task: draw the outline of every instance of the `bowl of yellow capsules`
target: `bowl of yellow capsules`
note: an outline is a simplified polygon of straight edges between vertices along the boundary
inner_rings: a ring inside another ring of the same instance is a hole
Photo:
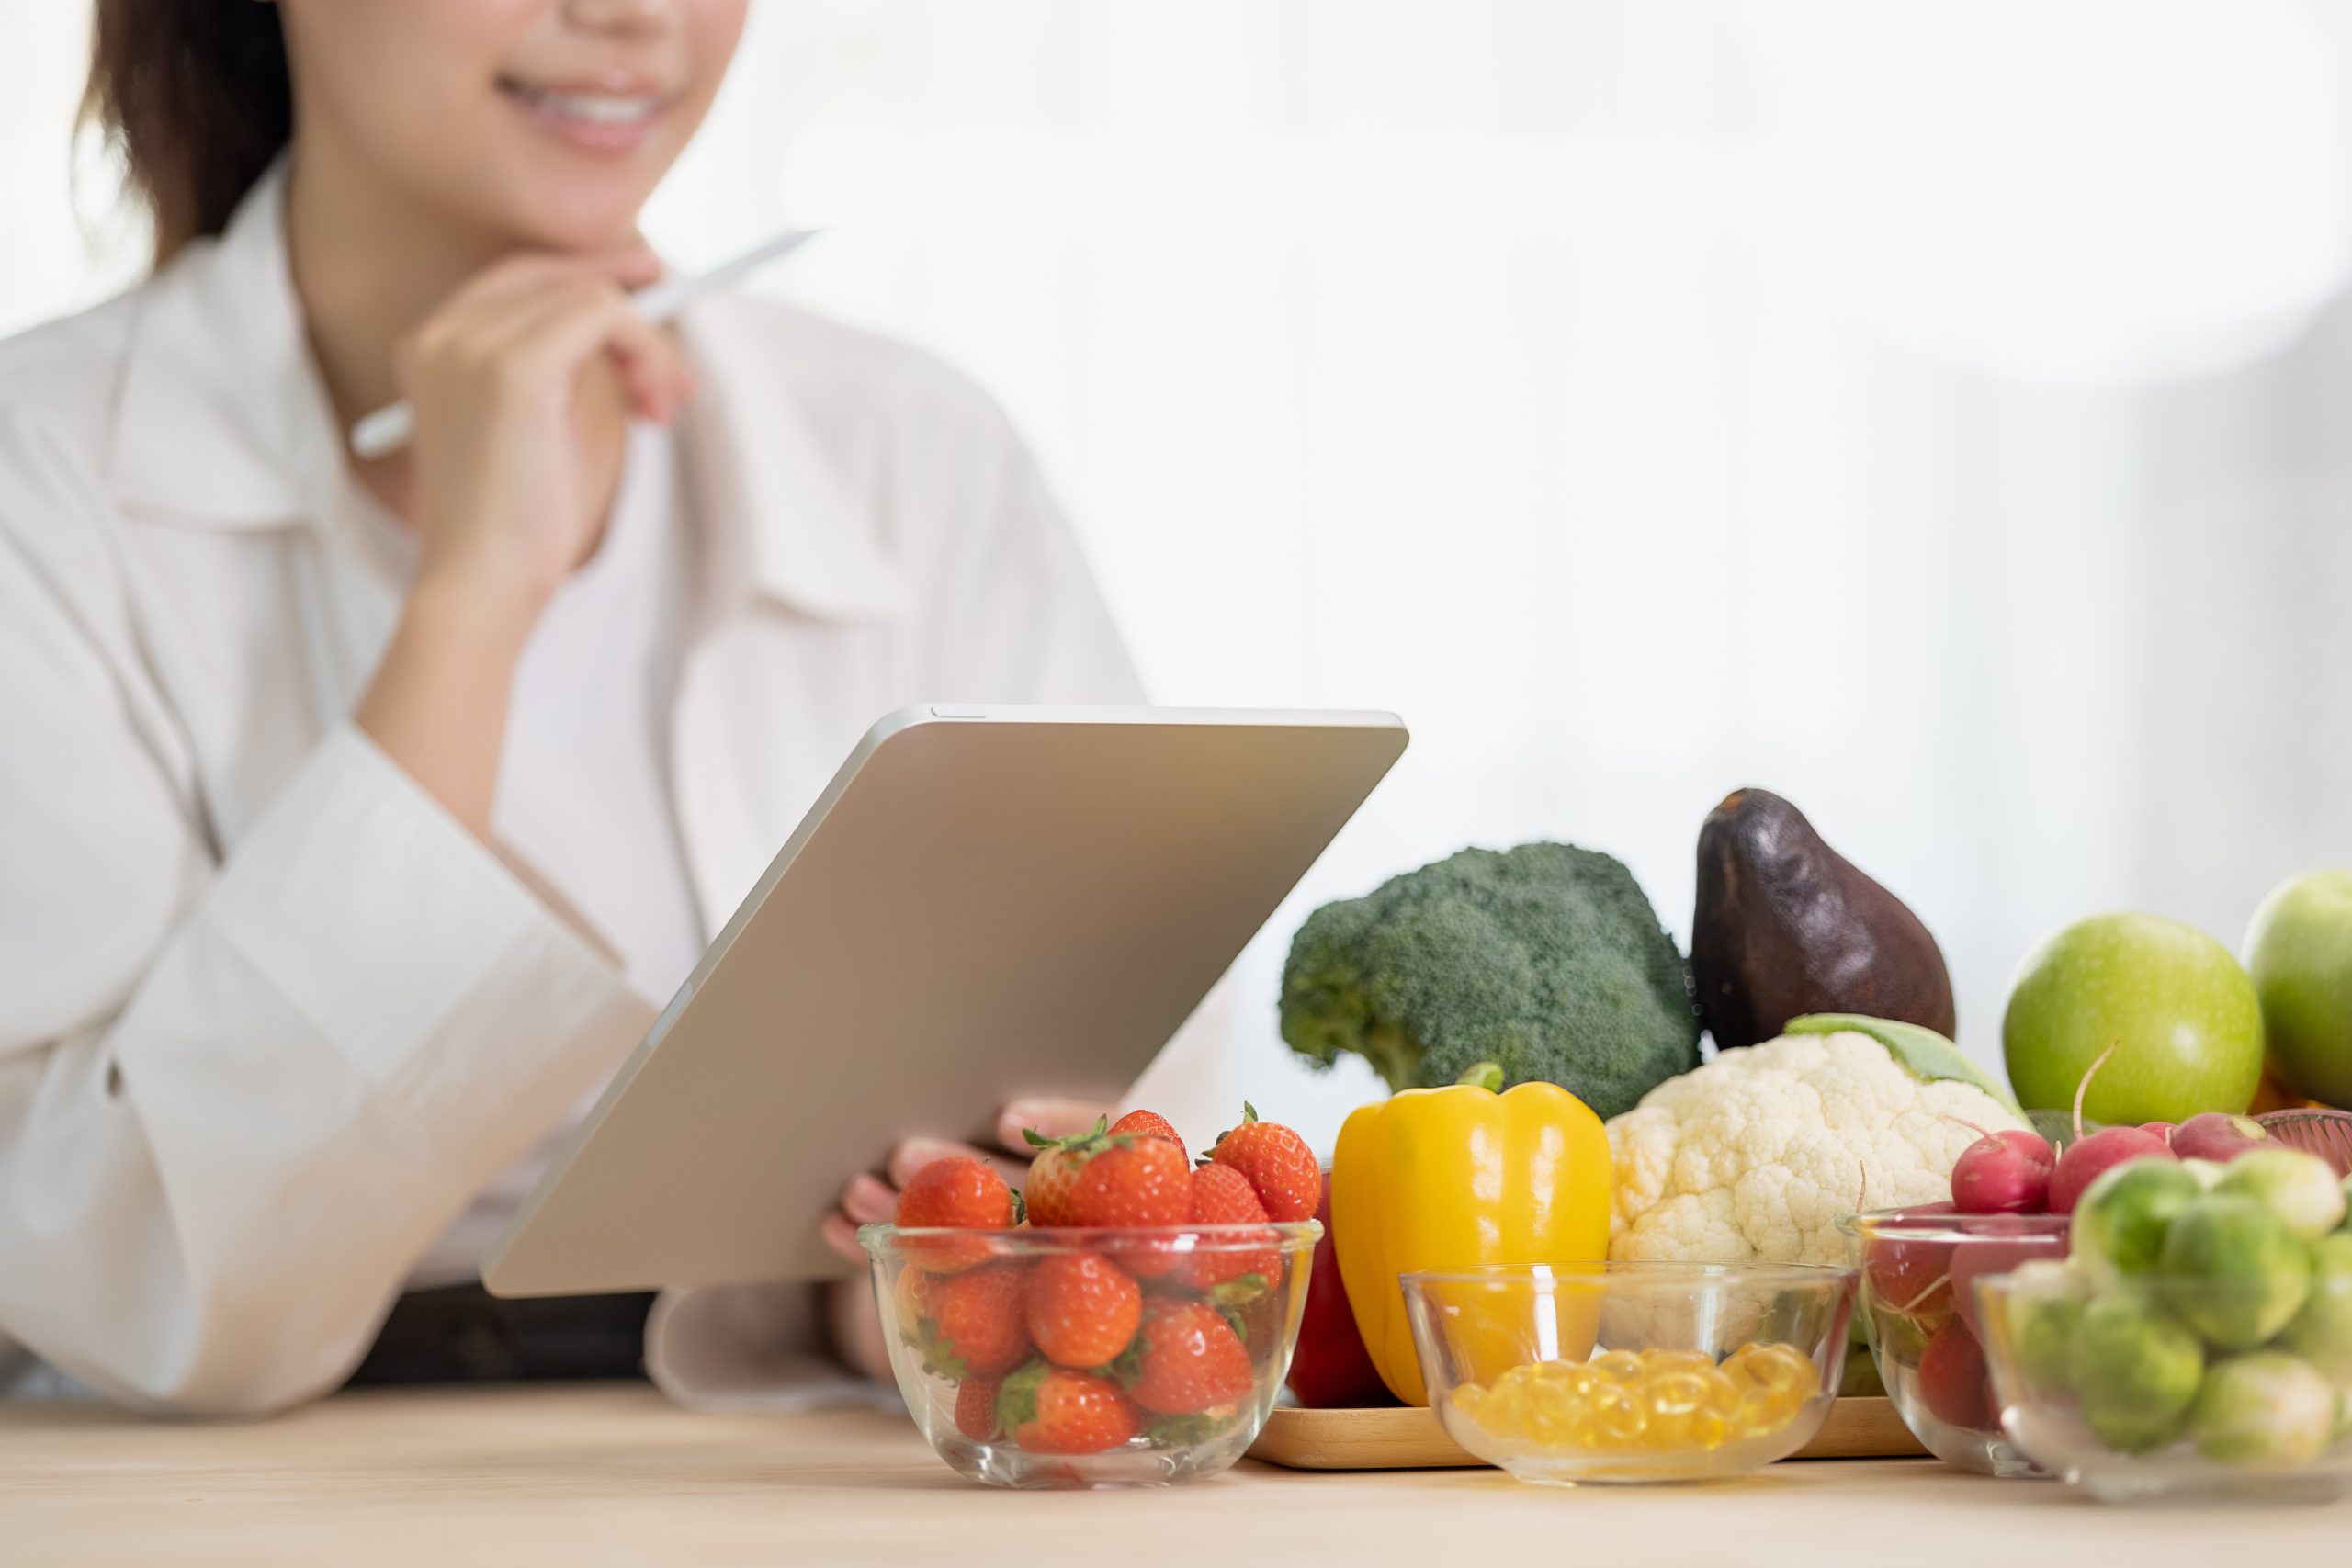
[[[1467,1451],[1524,1481],[1551,1483],[1691,1482],[1746,1474],[1801,1450],[1819,1429],[1835,1397],[1855,1292],[1853,1269],[1793,1264],[1726,1267],[1696,1264],[1590,1262],[1406,1273],[1401,1280],[1424,1382],[1447,1433]]]

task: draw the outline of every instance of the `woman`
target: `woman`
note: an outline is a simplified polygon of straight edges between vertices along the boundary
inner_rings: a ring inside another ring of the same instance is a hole
[[[1136,701],[1136,680],[1076,548],[1027,456],[988,400],[930,359],[777,306],[717,297],[659,333],[630,313],[624,294],[662,271],[637,234],[638,212],[709,107],[744,18],[738,0],[100,0],[91,100],[155,217],[157,271],[131,294],[0,349],[0,1335],[114,1398],[154,1409],[266,1411],[334,1389],[354,1372],[397,1296],[468,1279],[545,1151],[625,1054],[871,719],[915,699]],[[649,1336],[675,1385],[704,1389],[810,1337],[774,1296],[671,1303]],[[409,450],[358,462],[340,433],[399,396],[416,411]],[[888,1213],[888,1186],[854,1180],[834,1229]]]

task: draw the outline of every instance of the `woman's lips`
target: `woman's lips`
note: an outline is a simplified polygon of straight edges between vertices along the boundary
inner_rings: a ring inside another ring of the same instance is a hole
[[[650,92],[618,92],[599,88],[563,89],[537,87],[511,80],[500,83],[501,92],[538,125],[567,143],[589,151],[609,152],[630,152],[649,140],[671,99],[666,95]]]

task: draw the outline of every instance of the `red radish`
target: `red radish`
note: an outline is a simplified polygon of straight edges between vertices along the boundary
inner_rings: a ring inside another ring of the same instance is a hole
[[[1981,1430],[1992,1426],[1992,1411],[1985,1361],[1977,1340],[1962,1321],[1950,1319],[1928,1339],[1923,1350],[1918,1370],[1920,1394],[1935,1418],[1951,1427]]]
[[[2164,1140],[2137,1127],[2118,1126],[2094,1134],[2067,1147],[2057,1160],[2049,1189],[2049,1213],[2070,1214],[2085,1190],[2100,1175],[2112,1167],[2138,1157],[2173,1157]]]
[[[2049,1143],[2030,1130],[2021,1129],[1984,1135],[1962,1153],[1952,1168],[1951,1184],[1954,1207],[1962,1213],[2039,1213],[2045,1207],[2055,1157]]]
[[[1951,1252],[1951,1243],[1907,1238],[1901,1234],[1904,1221],[1932,1220],[1953,1212],[1951,1204],[1941,1203],[1912,1207],[1880,1216],[1880,1232],[1869,1236],[1865,1250],[1865,1265],[1872,1295],[1886,1307],[1930,1325],[1949,1314],[1952,1303],[1947,1278]]]
[[[1971,1239],[1955,1245],[1950,1266],[1951,1287],[1959,1318],[1981,1339],[1983,1329],[1973,1283],[1981,1277],[2007,1273],[2026,1262],[2040,1258],[2063,1260],[2068,1254],[2069,1239],[2065,1229],[2039,1230],[2020,1221],[2016,1224],[2014,1234],[2007,1234],[1999,1220],[1988,1220],[1977,1228],[1981,1239]]]
[[[2106,1169],[2130,1159],[2145,1156],[2176,1157],[2165,1138],[2137,1126],[2113,1126],[2085,1137],[2082,1132],[2082,1110],[2088,1083],[2119,1046],[2111,1045],[2092,1063],[2078,1084],[2072,1112],[2075,1140],[2060,1153],[2051,1178],[2048,1195],[2048,1212],[2054,1213],[2071,1213],[2085,1189]]]
[[[2164,1138],[2169,1142],[2176,1129],[2176,1123],[2160,1121],[2154,1121],[2139,1124],[2140,1129]]]
[[[2226,1162],[2241,1154],[2273,1142],[2267,1128],[2247,1116],[2208,1111],[2191,1117],[2180,1124],[2170,1142],[2173,1152],[2180,1157]]]

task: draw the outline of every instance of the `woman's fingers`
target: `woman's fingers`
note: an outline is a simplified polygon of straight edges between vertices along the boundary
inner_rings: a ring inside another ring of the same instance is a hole
[[[1005,1107],[998,1122],[997,1137],[1003,1146],[1025,1156],[1035,1149],[1023,1134],[1032,1129],[1048,1139],[1064,1137],[1086,1132],[1111,1114],[1113,1108],[1095,1102],[1053,1098],[1038,1098],[1013,1101]]]
[[[856,1225],[839,1213],[826,1216],[820,1228],[824,1240],[831,1248],[845,1258],[861,1263],[867,1262],[867,1255],[855,1237]]]
[[[873,1175],[862,1173],[851,1179],[842,1190],[840,1204],[842,1213],[854,1224],[871,1224],[887,1223],[894,1217],[897,1200],[896,1190]]]
[[[853,1235],[856,1224],[888,1222],[895,1214],[899,1192],[927,1165],[950,1157],[978,1158],[991,1166],[1009,1185],[1019,1186],[1026,1179],[1026,1158],[1012,1158],[957,1141],[919,1137],[904,1141],[892,1150],[886,1166],[886,1179],[864,1173],[852,1177],[842,1191],[839,1213],[827,1220],[827,1240],[846,1256],[864,1257]],[[1031,1127],[1048,1138],[1086,1132],[1109,1114],[1109,1108],[1093,1102],[1054,1099],[1039,1099],[1013,1102],[1001,1114],[996,1133],[1006,1147],[1025,1155],[1029,1147],[1021,1134]]]
[[[672,423],[681,406],[694,395],[696,381],[674,339],[668,333],[656,329],[650,333],[650,351],[615,346],[615,356],[635,417],[662,423]]]
[[[573,254],[531,253],[506,257],[486,268],[454,293],[443,309],[457,314],[468,313],[473,306],[525,293],[548,281],[585,276],[605,278],[624,288],[634,289],[659,280],[664,270],[660,258],[647,246],[640,243],[603,253]]]
[[[513,351],[520,373],[566,380],[599,351],[609,353],[619,371],[634,413],[639,417],[667,422],[684,394],[685,368],[675,345],[664,332],[639,317],[623,296],[606,285],[582,283],[547,317],[535,322]]]
[[[888,1363],[888,1335],[882,1324],[875,1293],[864,1281],[836,1281],[828,1287],[823,1297],[830,1337],[838,1355],[851,1368],[878,1381],[888,1381],[892,1373]]]

